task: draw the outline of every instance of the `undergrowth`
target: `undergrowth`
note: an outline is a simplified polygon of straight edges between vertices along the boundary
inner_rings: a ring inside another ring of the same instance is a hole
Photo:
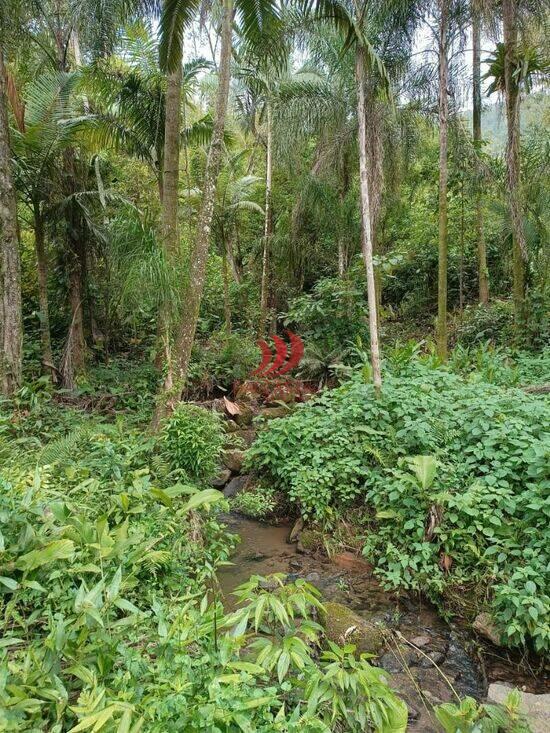
[[[376,399],[367,369],[356,369],[349,381],[297,408],[289,418],[272,422],[249,452],[249,465],[258,468],[277,489],[285,491],[306,518],[330,527],[352,507],[363,507],[364,554],[375,563],[378,575],[386,586],[423,590],[438,602],[452,589],[478,588],[475,608],[487,604],[496,618],[504,642],[510,645],[532,644],[538,652],[550,650],[548,561],[550,505],[550,409],[545,398],[488,383],[462,369],[464,376],[437,366],[432,358],[417,358],[397,360],[386,374],[381,397]],[[543,357],[532,357],[530,368],[543,362],[548,366],[548,350]]]

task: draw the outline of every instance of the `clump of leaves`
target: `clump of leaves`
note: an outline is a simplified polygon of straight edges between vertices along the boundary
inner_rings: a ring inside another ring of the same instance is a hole
[[[199,479],[209,477],[216,471],[224,444],[225,439],[220,418],[218,414],[195,405],[181,403],[166,421],[162,429],[160,440],[162,452],[172,469],[182,471],[192,477]]]
[[[550,648],[550,633],[546,620],[549,608],[546,575],[549,510],[546,498],[550,482],[550,410],[544,399],[452,373],[429,359],[419,359],[413,356],[388,370],[379,400],[360,367],[342,387],[324,393],[296,409],[287,419],[273,421],[248,452],[249,465],[259,469],[275,488],[286,493],[306,517],[327,524],[354,507],[362,507],[367,525],[364,553],[377,567],[377,572],[387,586],[426,590],[436,602],[444,597],[446,588],[463,585],[480,587],[480,605],[488,588],[490,608],[500,625],[503,640],[510,645],[529,643],[541,652]]]

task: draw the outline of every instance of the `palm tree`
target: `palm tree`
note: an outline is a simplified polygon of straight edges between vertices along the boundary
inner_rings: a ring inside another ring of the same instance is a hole
[[[72,96],[78,80],[75,73],[52,72],[40,76],[27,85],[21,115],[17,117],[18,127],[13,132],[13,142],[16,161],[16,180],[17,186],[31,212],[35,239],[35,247],[37,264],[42,363],[54,382],[57,381],[57,370],[53,363],[49,317],[48,288],[48,257],[46,237],[46,208],[53,198],[52,193],[57,185],[56,169],[63,151],[75,142],[75,135],[81,124],[81,120],[75,119],[72,104]]]
[[[445,361],[447,357],[447,265],[448,253],[447,230],[448,224],[447,201],[448,175],[448,66],[449,9],[448,0],[438,0],[439,16],[438,56],[439,62],[439,99],[438,103],[439,119],[439,241],[438,264],[438,311],[436,335],[437,351],[440,359]]]
[[[478,258],[478,296],[480,304],[487,304],[489,297],[489,285],[486,247],[484,233],[483,208],[483,195],[481,181],[481,170],[480,161],[482,137],[481,117],[482,113],[481,72],[481,11],[479,0],[471,0],[472,50],[473,100],[472,130],[474,146],[476,150],[476,169],[477,173],[475,187],[475,223]]]
[[[490,94],[499,92],[504,94],[505,99],[507,126],[506,165],[507,179],[507,198],[512,234],[513,295],[515,310],[516,325],[520,326],[524,320],[526,267],[528,260],[528,253],[523,221],[524,217],[520,189],[520,105],[522,88],[529,91],[534,80],[538,77],[545,77],[548,73],[548,62],[537,49],[526,45],[519,46],[518,37],[518,8],[515,0],[503,0],[503,15],[504,42],[497,44],[496,50],[489,58],[489,67],[484,79],[493,79],[486,93]]]
[[[1,389],[3,394],[9,396],[20,386],[22,374],[22,339],[21,286],[19,244],[16,195],[11,170],[11,158],[7,102],[7,79],[4,61],[4,48],[0,41],[0,259],[0,284],[2,296],[0,314],[0,367]],[[0,17],[0,31],[3,24]]]
[[[319,0],[313,3],[308,1],[301,4],[307,11],[314,5],[314,15],[319,19],[328,19],[346,35],[342,50],[355,49],[355,78],[356,82],[360,184],[360,203],[362,226],[362,253],[366,271],[372,372],[375,391],[379,393],[382,385],[377,308],[377,292],[374,265],[374,241],[372,184],[369,178],[369,138],[368,134],[369,111],[372,107],[372,87],[389,91],[389,77],[381,56],[375,51],[374,38],[384,28],[407,27],[411,24],[413,3],[391,1],[375,7],[356,0],[351,5],[341,0]]]
[[[253,44],[268,38],[274,27],[277,16],[273,3],[268,0],[234,0],[223,0],[221,26],[221,42],[218,72],[218,84],[213,131],[208,154],[204,179],[202,200],[198,216],[196,236],[190,259],[189,273],[185,287],[173,351],[174,384],[168,379],[163,383],[153,421],[153,426],[158,426],[162,418],[172,410],[179,400],[185,386],[204,286],[215,198],[216,182],[220,167],[231,74],[232,35],[234,16],[238,16],[244,41]],[[183,33],[198,7],[198,2],[179,3],[167,2],[161,22],[161,60],[168,70],[174,70],[180,62]]]

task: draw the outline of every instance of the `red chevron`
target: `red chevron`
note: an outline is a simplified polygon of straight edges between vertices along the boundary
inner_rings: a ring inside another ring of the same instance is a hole
[[[283,339],[276,335],[272,336],[275,344],[275,356],[265,339],[261,339],[257,341],[262,353],[262,358],[260,364],[251,374],[251,376],[276,376],[285,374],[297,367],[303,356],[304,352],[304,345],[302,339],[291,331],[287,331],[290,343],[290,354],[286,343]],[[267,370],[266,370],[272,359],[273,361]]]
[[[303,356],[304,352],[304,345],[302,339],[291,331],[287,331],[291,346],[290,347],[290,356],[285,365],[279,370],[278,374],[282,375],[287,373],[294,368],[297,367]]]
[[[280,369],[283,365],[287,357],[287,346],[285,342],[278,336],[274,334],[273,339],[275,346],[276,356],[270,368],[265,372],[265,376],[273,374],[278,374]]]
[[[253,376],[261,374],[270,362],[273,356],[272,352],[269,346],[265,340],[261,339],[257,341],[257,344],[260,348],[262,352],[262,358],[260,364],[251,374]]]

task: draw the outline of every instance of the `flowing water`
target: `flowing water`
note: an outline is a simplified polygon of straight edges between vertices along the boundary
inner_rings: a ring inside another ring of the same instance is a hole
[[[267,575],[278,572],[307,579],[321,591],[325,600],[341,603],[360,615],[380,621],[388,630],[389,648],[378,661],[391,675],[392,685],[407,702],[410,713],[409,730],[430,733],[440,730],[431,710],[433,703],[452,701],[468,695],[480,700],[485,697],[488,682],[499,680],[528,689],[535,689],[534,679],[527,677],[495,651],[483,663],[469,634],[453,624],[446,624],[429,604],[406,595],[384,591],[370,572],[342,569],[325,557],[298,553],[296,544],[288,544],[289,527],[267,525],[235,515],[224,518],[229,529],[241,537],[232,560],[232,565],[220,570],[218,578],[228,608],[235,604],[230,593],[253,575]],[[404,641],[414,642],[414,647]]]

